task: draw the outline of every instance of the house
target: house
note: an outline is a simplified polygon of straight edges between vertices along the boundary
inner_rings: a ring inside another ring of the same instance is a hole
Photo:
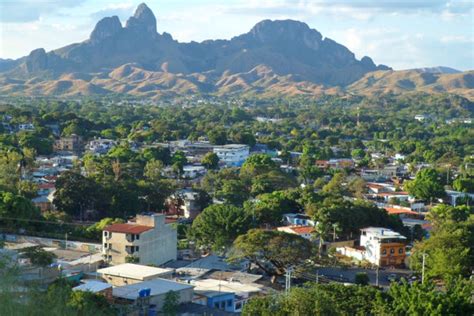
[[[306,226],[315,226],[315,222],[311,219],[311,217],[305,214],[293,213],[288,213],[283,215],[283,221],[288,224],[293,226],[297,225]]]
[[[415,115],[414,119],[420,122],[422,122],[428,119],[429,117],[428,115],[420,114],[416,115]]]
[[[183,189],[176,192],[168,198],[167,202],[168,208],[171,213],[178,214],[182,214],[184,218],[190,219],[194,219],[202,210],[200,201],[200,193],[195,191],[191,189]],[[176,208],[179,207],[179,210]]]
[[[52,204],[48,197],[48,196],[43,195],[32,199],[32,203],[35,204],[33,205],[39,208],[41,212],[45,212],[51,210],[52,208]]]
[[[103,253],[106,262],[113,265],[126,263],[128,261],[133,261],[137,263],[159,265],[172,260],[176,260],[177,254],[177,232],[169,225],[165,223],[165,215],[159,214],[141,214],[136,216],[135,220],[127,223],[115,224],[110,225],[104,228],[103,233]]]
[[[314,227],[312,226],[284,226],[276,228],[278,231],[285,232],[290,234],[294,234],[309,240],[312,240],[313,238]]]
[[[35,130],[35,126],[31,123],[22,123],[24,124],[19,124],[18,126],[18,130],[21,131],[33,131]]]
[[[315,165],[316,163],[316,167],[320,168],[318,169],[322,169],[324,170],[329,169],[330,165],[329,166],[329,161],[327,160],[316,160]]]
[[[54,150],[57,151],[67,151],[78,152],[82,150],[82,138],[75,134],[70,135],[72,136],[66,137],[62,137],[59,139],[55,140],[54,145]]]
[[[188,284],[181,283],[169,280],[157,278],[152,280],[142,282],[113,288],[112,293],[115,304],[128,304],[140,306],[147,306],[156,311],[162,311],[166,295],[171,291],[178,294],[178,304],[191,303],[193,298],[193,286]]]
[[[474,193],[468,193],[450,190],[446,190],[446,193],[448,201],[452,206],[456,206],[458,204],[457,201],[459,199],[463,199],[468,198],[472,200],[474,200]]]
[[[214,147],[213,152],[219,157],[219,161],[228,167],[237,166],[241,166],[249,156],[249,146],[241,144],[226,144],[228,145],[218,146]]]
[[[193,165],[187,165],[183,166],[183,173],[182,171],[181,177],[187,179],[194,179],[205,175],[207,171],[205,167],[203,166],[197,165],[199,166]]]
[[[201,280],[197,280],[190,282],[195,286],[193,302],[226,311],[231,312],[241,312],[243,307],[252,296],[257,295],[262,291],[262,285],[254,283],[245,283],[214,279],[205,279]]]
[[[87,144],[86,149],[93,153],[98,154],[103,154],[107,153],[110,149],[117,145],[117,142],[113,140],[107,139],[98,138],[92,140]]]
[[[331,159],[329,160],[329,164],[330,168],[337,170],[346,169],[350,169],[354,168],[354,160],[350,159],[340,158],[342,159]]]
[[[119,286],[138,283],[158,278],[169,279],[172,277],[174,270],[167,268],[159,268],[155,267],[136,264],[127,263],[100,269],[96,272],[101,275],[104,280],[108,283],[114,286]]]
[[[398,233],[387,228],[373,227],[361,229],[360,243],[360,247],[340,247],[336,248],[339,253],[346,256],[352,257],[358,260],[366,260],[375,265],[383,267],[390,266],[402,266],[404,263],[406,255],[405,250],[406,238]]]

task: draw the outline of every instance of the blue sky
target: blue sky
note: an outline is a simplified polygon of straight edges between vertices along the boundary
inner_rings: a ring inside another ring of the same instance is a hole
[[[286,0],[172,0],[148,0],[147,5],[156,13],[158,33],[167,32],[180,41],[201,41],[207,39],[227,39],[248,31],[254,24],[264,19],[284,19],[289,18],[306,22],[312,28],[346,46],[360,58],[366,55],[372,57],[377,64],[385,64],[397,69],[442,65],[464,70],[474,70],[474,1],[470,0]],[[95,24],[101,17],[118,15],[123,24],[141,1],[127,0],[0,0],[0,58],[17,58],[28,54],[31,50],[41,47],[50,50],[87,39]]]

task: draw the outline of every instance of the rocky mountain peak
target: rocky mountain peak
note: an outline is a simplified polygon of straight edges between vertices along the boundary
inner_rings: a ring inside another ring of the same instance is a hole
[[[116,15],[111,17],[106,17],[100,20],[96,25],[90,36],[90,41],[99,41],[106,38],[114,35],[122,30],[122,26],[120,20]]]
[[[32,72],[39,71],[46,69],[48,62],[48,58],[46,52],[44,48],[39,48],[34,50],[29,54],[29,55],[27,59],[26,66],[28,72]]]
[[[126,28],[149,33],[154,34],[157,32],[156,25],[156,19],[153,13],[145,3],[141,3],[137,8],[133,16],[128,19],[126,24]]]
[[[269,43],[302,41],[307,46],[316,50],[322,40],[322,35],[317,31],[310,28],[306,23],[293,20],[263,20],[255,25],[249,32],[258,42]]]

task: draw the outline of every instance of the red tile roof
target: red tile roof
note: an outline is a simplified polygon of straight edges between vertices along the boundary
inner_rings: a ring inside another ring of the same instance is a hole
[[[118,223],[120,224],[113,224],[108,226],[103,230],[110,232],[122,233],[129,234],[140,234],[146,231],[153,229],[153,227],[149,226],[139,225],[126,223],[122,224]]]
[[[290,229],[296,233],[299,234],[310,234],[314,232],[314,227],[310,226],[291,226]]]
[[[385,207],[385,210],[391,215],[408,214],[412,214],[414,215],[419,214],[409,209],[403,208]]]

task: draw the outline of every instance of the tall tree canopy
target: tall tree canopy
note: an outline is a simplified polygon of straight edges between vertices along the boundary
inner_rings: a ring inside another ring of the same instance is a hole
[[[249,229],[251,222],[250,217],[242,209],[232,205],[220,204],[215,204],[206,208],[202,213],[197,216],[192,225],[191,232],[192,236],[196,241],[199,246],[221,252],[231,245],[235,238],[240,235],[245,233]]]

